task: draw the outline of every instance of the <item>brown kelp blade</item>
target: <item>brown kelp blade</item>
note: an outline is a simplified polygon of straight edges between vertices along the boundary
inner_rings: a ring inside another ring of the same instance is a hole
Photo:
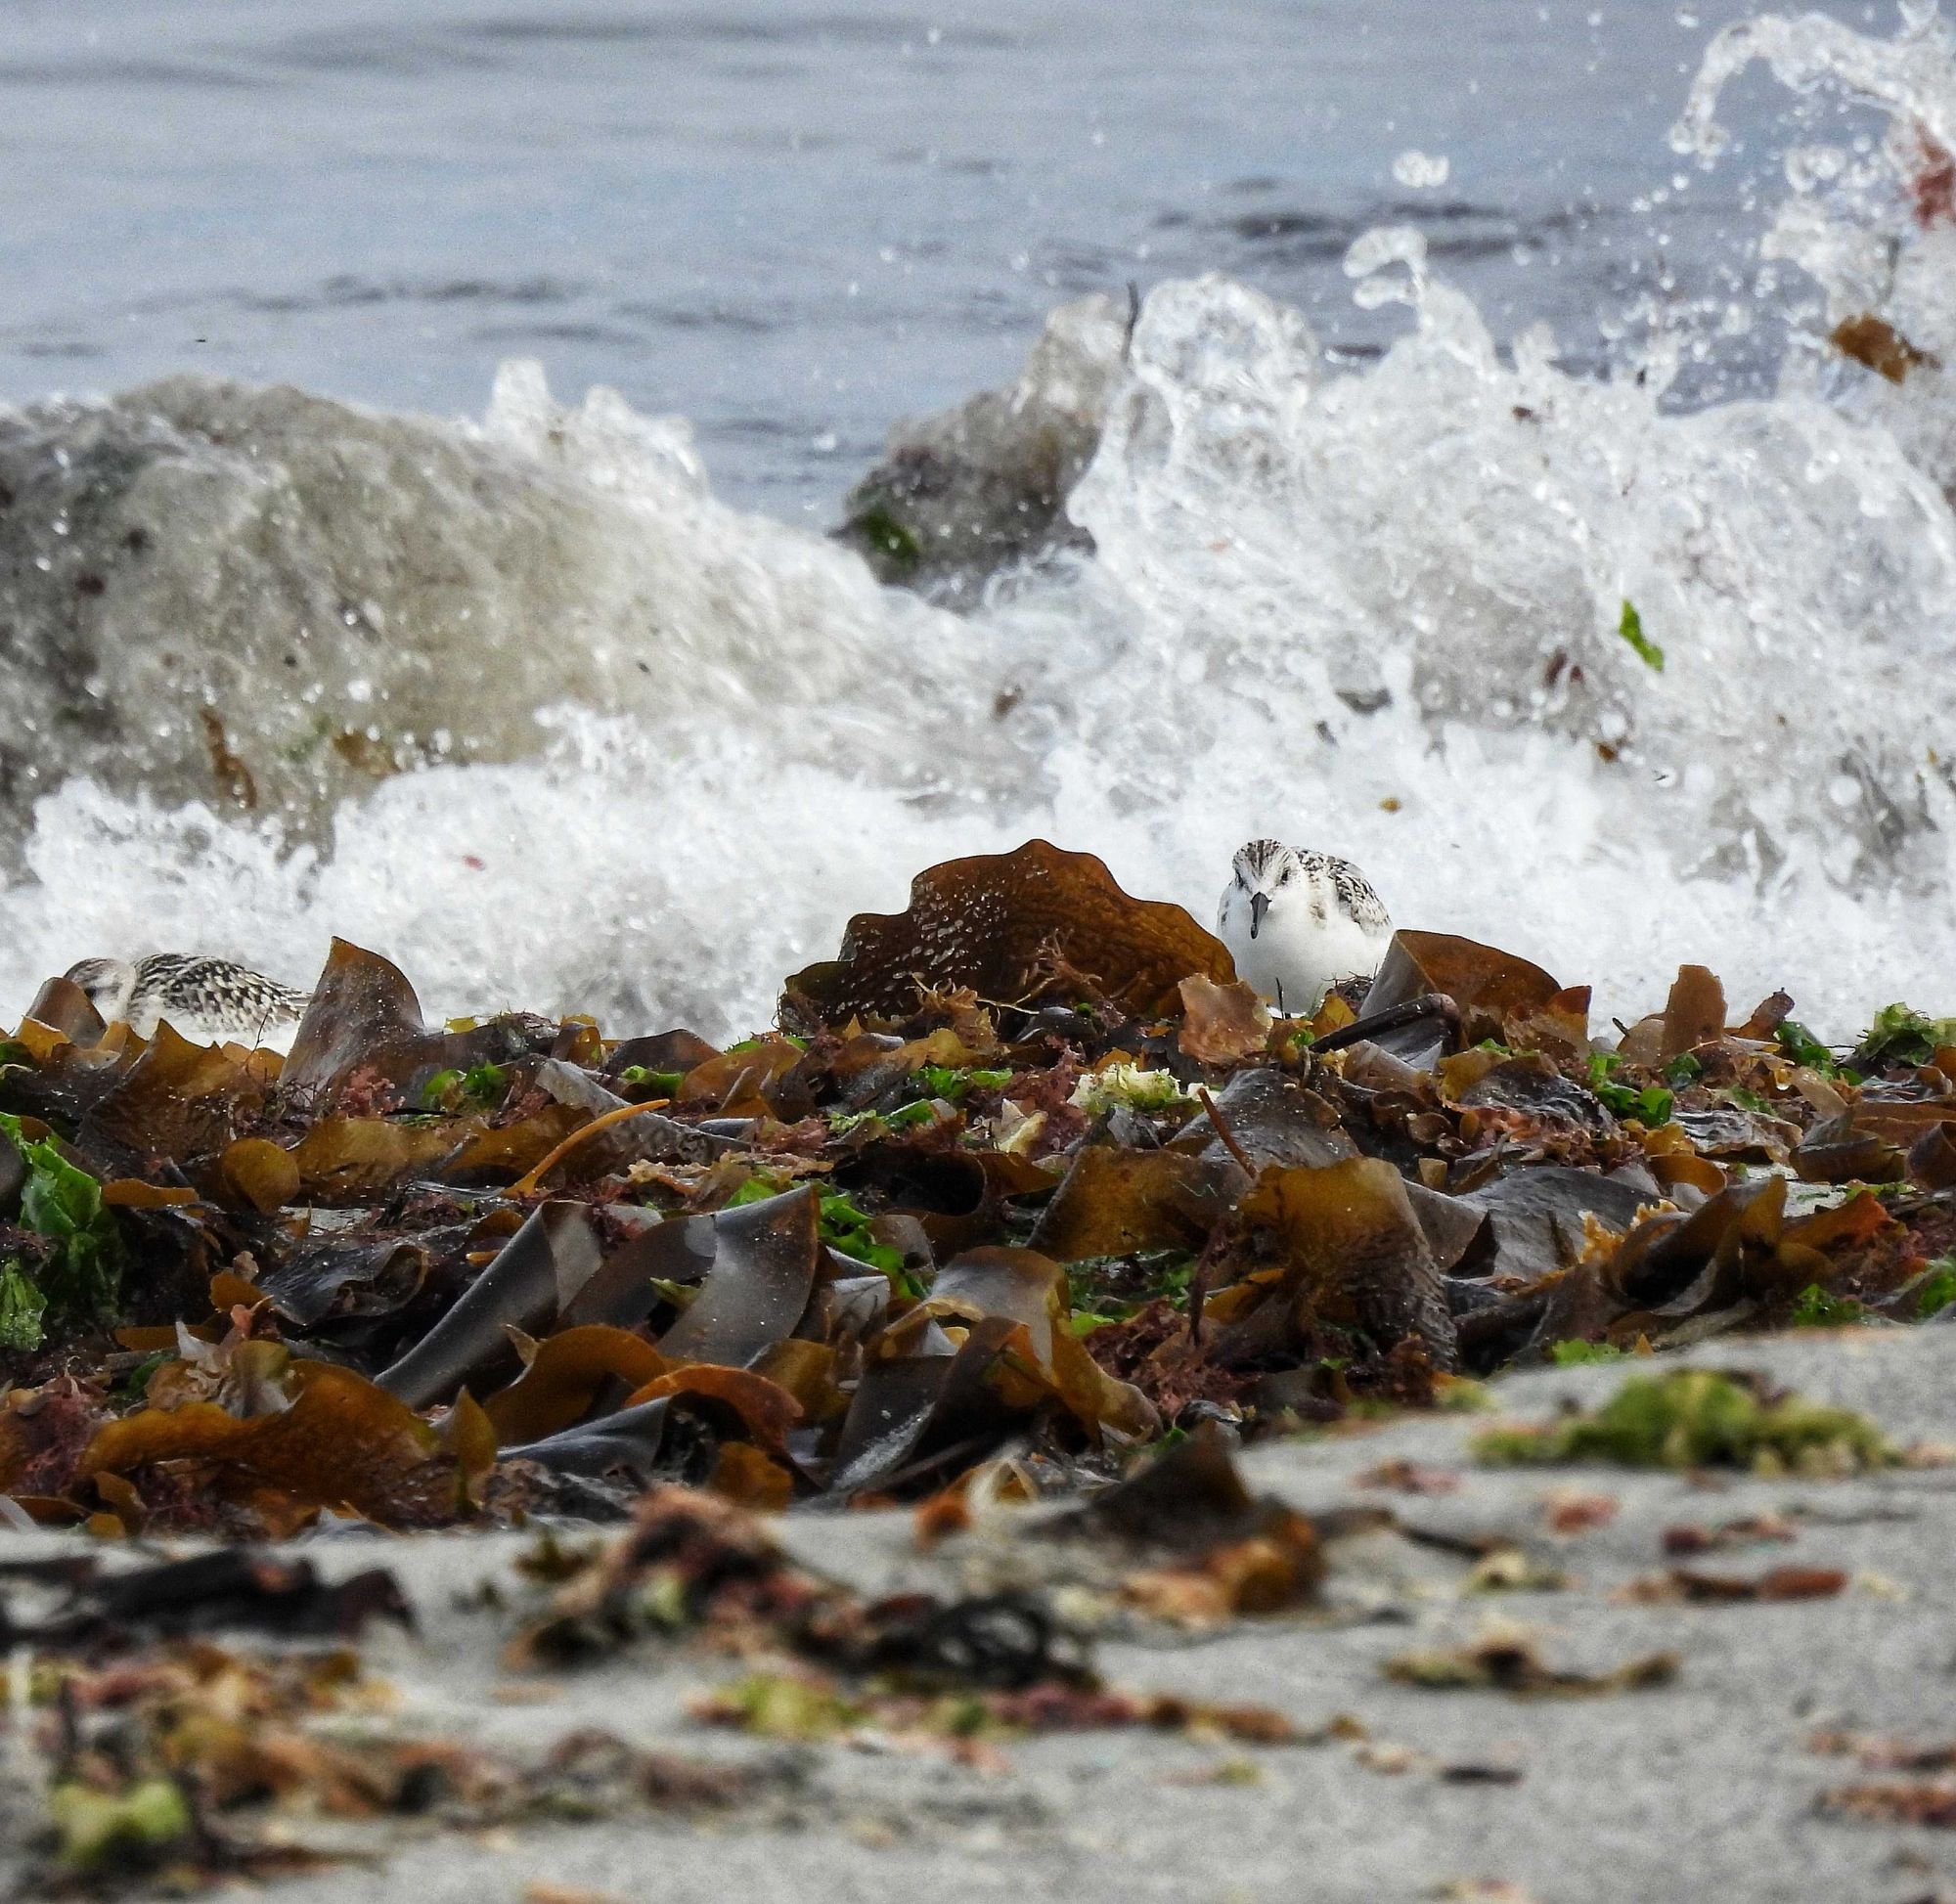
[[[164,1022],[133,1063],[94,1104],[77,1129],[77,1144],[86,1151],[106,1142],[146,1158],[164,1158],[194,1173],[212,1162],[246,1128],[265,1103],[269,1088],[266,1075],[224,1049],[194,1044]]]
[[[812,1028],[861,1018],[899,1018],[914,1009],[922,990],[964,987],[989,999],[1018,1003],[1049,988],[1055,959],[1132,1014],[1178,1010],[1179,982],[1194,974],[1227,986],[1236,976],[1228,951],[1177,905],[1135,900],[1121,889],[1101,861],[1035,839],[1011,852],[946,862],[915,876],[907,911],[893,915],[860,914],[850,920],[838,958],[806,968],[788,980],[781,1002],[782,1022]]]
[[[522,1055],[530,1047],[522,1027],[511,1020],[496,1020],[461,1034],[427,1030],[414,987],[390,960],[335,938],[281,1073],[281,1085],[288,1094],[324,1109],[357,1072],[402,1087],[418,1077],[445,1069],[463,1070]]]
[[[713,1256],[697,1295],[659,1342],[660,1352],[673,1362],[698,1360],[741,1368],[792,1334],[808,1306],[825,1253],[820,1237],[818,1195],[810,1186],[711,1218]]]
[[[1229,1211],[1235,1193],[1245,1185],[1244,1173],[1227,1156],[1217,1159],[1165,1149],[1134,1151],[1091,1144],[1080,1149],[1058,1189],[1041,1215],[1029,1240],[1030,1247],[1064,1262],[1168,1248],[1199,1249]]]
[[[1451,998],[1461,1013],[1460,1040],[1468,1045],[1489,1036],[1516,1046],[1573,1051],[1586,1042],[1587,988],[1563,989],[1547,972],[1515,954],[1457,936],[1403,929],[1398,931],[1363,1003],[1366,1015],[1407,1002],[1429,993]],[[1437,1035],[1421,1031],[1418,1041],[1424,1050],[1437,1048]],[[1407,1055],[1401,1042],[1389,1047]]]
[[[483,1406],[503,1445],[541,1440],[584,1419],[607,1389],[616,1390],[620,1400],[668,1371],[668,1360],[641,1337],[609,1325],[592,1324],[565,1329],[542,1341],[521,1376],[508,1388],[489,1396]]]
[[[1642,1210],[1664,1200],[1655,1186],[1631,1176],[1607,1176],[1594,1171],[1547,1166],[1514,1173],[1457,1200],[1487,1218],[1469,1258],[1456,1265],[1458,1272],[1533,1281],[1572,1265],[1584,1253],[1592,1223],[1620,1233],[1629,1230]]]
[[[334,1320],[391,1315],[406,1307],[422,1290],[430,1266],[430,1252],[421,1242],[399,1235],[326,1234],[302,1246],[263,1274],[255,1285],[282,1322],[309,1332]]]
[[[107,1030],[107,1025],[86,994],[70,980],[63,977],[50,979],[41,986],[25,1015],[26,1021],[44,1027],[78,1045],[91,1046],[99,1042]]]
[[[1255,1166],[1320,1166],[1357,1155],[1356,1146],[1342,1125],[1338,1111],[1327,1099],[1278,1070],[1259,1067],[1238,1071],[1212,1102],[1229,1130],[1230,1143]],[[1177,1148],[1203,1146],[1202,1156],[1211,1161],[1227,1161],[1232,1154],[1218,1132],[1211,1113],[1205,1110],[1177,1132]]]
[[[1061,1264],[1034,1250],[994,1247],[971,1251],[945,1265],[936,1278],[922,1310],[942,1320],[1010,1321],[1025,1331],[1025,1345],[1038,1376],[1086,1430],[1096,1435],[1103,1426],[1137,1439],[1153,1432],[1160,1422],[1156,1411],[1137,1389],[1105,1373],[1070,1330],[1066,1274]]]
[[[990,1379],[997,1362],[1025,1332],[1008,1317],[995,1315],[972,1325],[962,1345],[948,1352],[884,1356],[867,1365],[842,1430],[828,1489],[844,1497],[931,1474],[931,1456],[952,1457],[959,1467],[990,1451],[1029,1414]]]
[[[514,1374],[517,1358],[508,1333],[511,1326],[533,1336],[546,1332],[604,1262],[602,1242],[586,1205],[562,1201],[544,1204],[534,1212],[460,1300],[422,1340],[378,1377],[379,1385],[414,1407],[424,1407],[455,1395],[466,1383],[483,1389],[500,1373]]]
[[[1254,988],[1242,981],[1223,986],[1201,974],[1183,978],[1178,989],[1183,1020],[1178,1042],[1182,1053],[1200,1064],[1224,1066],[1236,1064],[1267,1049],[1273,1022]]]
[[[1309,1344],[1320,1330],[1359,1331],[1376,1341],[1418,1340],[1436,1368],[1450,1369],[1456,1362],[1455,1332],[1432,1252],[1399,1173],[1381,1159],[1360,1157],[1322,1167],[1267,1170],[1239,1209],[1243,1220],[1280,1252],[1284,1270],[1265,1300],[1232,1323],[1218,1350],[1226,1359],[1256,1359],[1294,1344]]]
[[[81,1460],[80,1476],[126,1475],[156,1462],[200,1463],[218,1489],[276,1488],[301,1509],[347,1508],[383,1525],[409,1525],[445,1519],[454,1464],[439,1450],[435,1431],[397,1398],[350,1370],[303,1362],[292,1371],[299,1392],[289,1408],[242,1420],[211,1402],[196,1401],[174,1409],[150,1408],[101,1427]]]

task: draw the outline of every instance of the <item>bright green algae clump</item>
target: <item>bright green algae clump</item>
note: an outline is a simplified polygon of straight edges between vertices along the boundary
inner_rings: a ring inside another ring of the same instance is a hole
[[[124,1861],[142,1861],[191,1835],[193,1818],[180,1787],[165,1778],[149,1778],[134,1784],[119,1795],[99,1792],[74,1780],[59,1784],[48,1793],[48,1808],[59,1838],[57,1857],[62,1865],[77,1873],[98,1873]]]
[[[103,1204],[101,1183],[67,1161],[54,1141],[27,1139],[20,1118],[0,1113],[0,1142],[11,1142],[26,1169],[21,1201],[21,1226],[49,1240],[55,1250],[34,1275],[15,1257],[0,1262],[0,1347],[32,1350],[44,1339],[43,1317],[50,1308],[70,1319],[111,1315],[118,1302],[123,1252],[113,1216]]]
[[[1658,1376],[1629,1378],[1604,1405],[1534,1428],[1502,1428],[1478,1438],[1474,1450],[1481,1461],[1496,1465],[1598,1461],[1636,1467],[1687,1468],[1715,1465],[1774,1471],[1844,1473],[1893,1465],[1901,1454],[1874,1425],[1857,1413],[1789,1394],[1763,1395],[1742,1379],[1715,1371],[1684,1368]]]

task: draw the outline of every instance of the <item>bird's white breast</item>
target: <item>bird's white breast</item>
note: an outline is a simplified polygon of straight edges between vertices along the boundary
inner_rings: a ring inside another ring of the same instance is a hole
[[[1252,984],[1263,997],[1294,1016],[1312,1014],[1332,985],[1356,975],[1369,978],[1377,969],[1391,937],[1389,929],[1367,929],[1333,904],[1322,920],[1313,916],[1308,890],[1280,892],[1266,911],[1259,933],[1252,938],[1250,899],[1239,887],[1232,887],[1222,907],[1219,935],[1231,952],[1239,977]]]

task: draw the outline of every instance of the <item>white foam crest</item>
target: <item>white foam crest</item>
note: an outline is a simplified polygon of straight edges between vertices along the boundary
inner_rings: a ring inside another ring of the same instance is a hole
[[[1713,962],[1743,991],[1786,982],[1844,1032],[1883,995],[1943,986],[1936,947],[1951,926],[1950,792],[1937,749],[1950,718],[1956,527],[1944,499],[1887,433],[1804,396],[1669,416],[1650,389],[1566,377],[1542,338],[1524,339],[1507,367],[1469,302],[1427,278],[1420,250],[1386,233],[1354,257],[1358,270],[1398,269],[1420,327],[1372,372],[1322,382],[1301,321],[1244,288],[1216,281],[1163,288],[1148,302],[1096,462],[1071,502],[1099,553],[1080,585],[1103,624],[1122,630],[1118,664],[1074,686],[1084,738],[1074,767],[1114,800],[1151,814],[1168,805],[1214,867],[1224,838],[1267,831],[1354,854],[1405,916],[1500,939],[1641,1009],[1683,956]],[[1619,630],[1626,599],[1667,660],[1650,669]],[[1184,892],[1196,868],[1173,855]]]
[[[1730,140],[1715,116],[1720,94],[1734,77],[1755,62],[1766,64],[1780,83],[1802,94],[1832,85],[1889,112],[1910,114],[1943,146],[1956,145],[1956,68],[1951,66],[1951,40],[1934,0],[1902,0],[1898,34],[1891,40],[1876,39],[1823,14],[1756,16],[1721,28],[1709,45],[1669,141],[1674,152],[1710,159],[1725,150]]]
[[[1897,834],[1923,819],[1955,633],[1956,527],[1945,501],[1886,436],[1807,398],[1734,404],[1690,416],[1664,415],[1648,390],[1565,377],[1537,347],[1506,369],[1467,300],[1413,276],[1419,329],[1370,373],[1312,386],[1313,347],[1295,317],[1238,285],[1166,286],[1150,299],[1134,341],[1134,374],[1071,507],[1096,540],[1095,586],[1120,590],[1139,611],[1122,665],[1088,690],[1110,751],[1145,677],[1161,687],[1197,667],[1209,692],[1177,705],[1184,752],[1262,729],[1260,753],[1280,779],[1328,743],[1365,744],[1363,708],[1407,690],[1425,718],[1547,731],[1619,754],[1621,804],[1632,815],[1648,806],[1645,785],[1684,786],[1702,850],[1759,830],[1765,859],[1810,832],[1845,877],[1888,876]],[[1619,630],[1625,599],[1666,657],[1651,669]],[[1866,796],[1813,808],[1808,788],[1846,775]]]
[[[1849,899],[1809,853],[1680,884],[1664,822],[1689,804],[1677,789],[1629,816],[1616,772],[1550,733],[1427,723],[1402,704],[1374,717],[1363,748],[1325,748],[1279,781],[1223,741],[1187,763],[1187,791],[1167,809],[1123,795],[1088,745],[1062,747],[1049,762],[1053,794],[993,819],[935,814],[884,787],[807,765],[771,766],[751,744],[680,764],[634,724],[567,714],[545,760],[433,769],[390,781],[369,801],[340,809],[327,853],[280,856],[262,832],[195,807],[169,812],[75,781],[41,806],[33,840],[36,882],[6,893],[0,991],[22,1003],[39,978],[101,947],[199,946],[304,981],[336,932],[398,959],[433,1011],[587,1010],[617,1032],[684,1022],[718,1037],[766,1023],[782,976],[831,950],[850,912],[900,908],[911,870],[956,854],[1001,849],[1034,831],[1102,854],[1132,891],[1180,900],[1207,922],[1233,847],[1273,825],[1359,860],[1400,919],[1513,947],[1573,982],[1597,982],[1599,1024],[1654,1007],[1679,960],[1711,962],[1726,978],[1737,1009],[1784,982],[1822,1030],[1848,1037],[1889,994],[1934,997],[1945,971],[1949,909],[1886,886]]]

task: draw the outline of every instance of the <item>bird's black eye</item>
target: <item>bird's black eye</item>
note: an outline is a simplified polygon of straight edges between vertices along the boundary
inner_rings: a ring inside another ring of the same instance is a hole
[[[1280,874],[1277,882],[1280,887],[1292,883],[1295,874],[1295,867],[1286,867]]]

